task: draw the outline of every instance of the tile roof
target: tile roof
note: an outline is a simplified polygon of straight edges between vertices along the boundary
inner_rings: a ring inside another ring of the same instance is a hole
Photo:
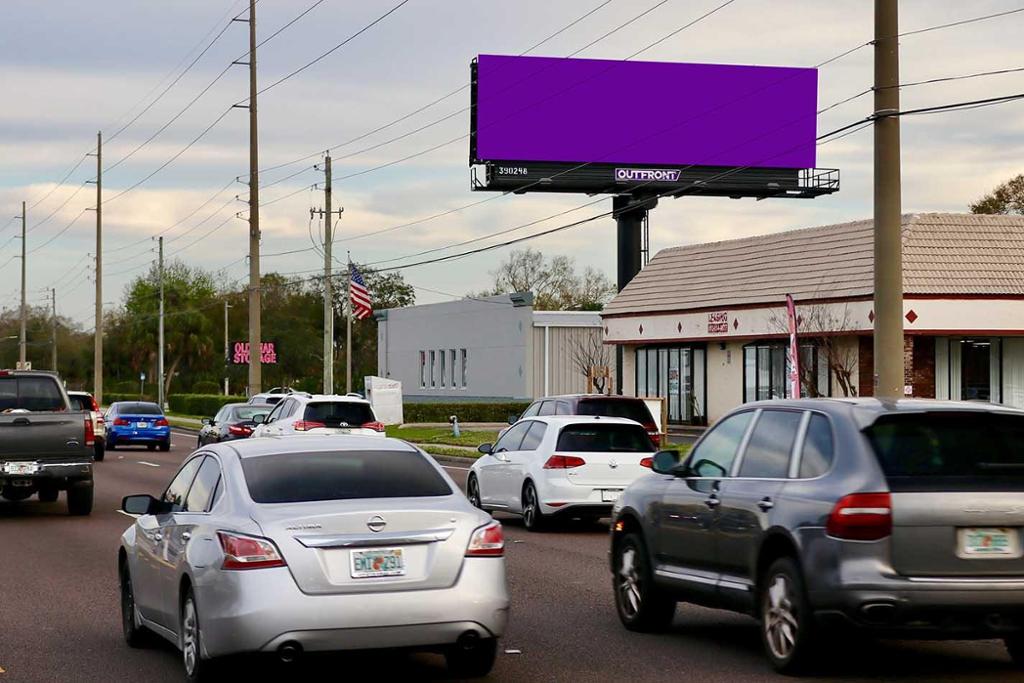
[[[873,221],[866,220],[733,240],[671,248],[659,252],[642,272],[604,308],[604,314],[642,313],[783,302],[787,292],[798,300],[861,297],[873,295]],[[904,288],[907,294],[995,295],[1024,295],[1024,216],[924,213],[902,215]]]

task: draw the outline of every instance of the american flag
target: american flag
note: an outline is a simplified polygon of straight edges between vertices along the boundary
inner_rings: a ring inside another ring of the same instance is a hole
[[[369,293],[362,276],[356,268],[354,264],[350,264],[350,302],[354,317],[359,320],[367,318],[371,315],[373,311]]]

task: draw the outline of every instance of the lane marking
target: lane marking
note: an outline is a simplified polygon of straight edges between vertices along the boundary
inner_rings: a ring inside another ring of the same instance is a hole
[[[468,471],[472,468],[465,467],[461,467],[448,465],[442,465],[442,468],[456,470]]]
[[[138,461],[137,460],[138,464],[152,467],[160,467],[160,465],[158,464],[153,463],[145,461]]]

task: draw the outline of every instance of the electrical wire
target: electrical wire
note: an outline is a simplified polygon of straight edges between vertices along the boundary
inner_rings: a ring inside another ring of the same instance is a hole
[[[28,251],[27,254],[32,254],[37,252],[46,247],[68,231],[89,209],[84,207],[69,223],[47,240],[39,245]]]

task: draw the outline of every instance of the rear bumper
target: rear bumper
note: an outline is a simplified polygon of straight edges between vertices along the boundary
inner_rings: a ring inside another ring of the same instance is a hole
[[[308,652],[382,648],[435,648],[454,644],[460,635],[471,630],[484,638],[499,637],[505,630],[509,607],[504,560],[499,558],[466,558],[458,580],[452,587],[445,589],[335,595],[310,595],[300,591],[287,568],[236,572],[212,572],[206,576],[211,582],[197,581],[196,590],[204,647],[208,656],[219,656],[237,653],[274,651],[284,642],[297,642]]]
[[[134,443],[159,443],[168,441],[170,438],[170,427],[165,428],[160,428],[144,430],[138,430],[122,428],[114,429],[108,429],[107,436],[107,441],[117,444]]]
[[[618,498],[628,484],[618,482],[614,483],[581,485],[566,481],[550,480],[538,489],[538,494],[541,500],[541,511],[546,515],[586,514],[605,517],[609,516],[615,501],[607,498]],[[562,503],[559,505],[553,505],[549,503]]]
[[[19,474],[13,475],[5,472],[2,464],[0,464],[0,486],[34,486],[45,485],[61,487],[73,481],[87,481],[93,478],[92,461],[91,459],[69,462],[54,463],[38,462],[38,470],[30,474]],[[19,462],[32,462],[27,459]]]

